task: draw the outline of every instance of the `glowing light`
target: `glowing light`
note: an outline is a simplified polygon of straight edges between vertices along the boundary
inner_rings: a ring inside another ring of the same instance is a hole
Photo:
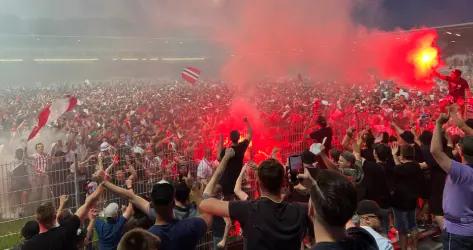
[[[432,72],[439,64],[439,52],[438,48],[434,46],[435,36],[433,35],[427,35],[420,38],[417,44],[417,47],[413,49],[409,55],[409,61],[414,65],[415,69],[415,77],[418,79],[423,78],[429,76]]]
[[[140,59],[138,58],[121,58],[121,61],[137,61]]]
[[[23,62],[23,59],[0,59],[0,62],[8,62],[6,63],[15,62]]]
[[[168,58],[161,58],[162,61],[202,61],[206,59],[203,57],[185,57],[179,58],[175,57],[172,57]]]
[[[33,59],[33,61],[38,62],[84,62],[99,61],[99,59],[97,58],[40,58],[36,59]]]

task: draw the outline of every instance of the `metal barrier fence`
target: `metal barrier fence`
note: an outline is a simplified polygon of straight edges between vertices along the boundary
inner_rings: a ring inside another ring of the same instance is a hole
[[[57,157],[49,157],[44,173],[39,173],[32,165],[33,159],[27,159],[23,161],[15,161],[0,166],[0,249],[9,248],[20,240],[19,230],[27,220],[33,220],[36,207],[42,202],[51,201],[57,208],[60,195],[69,195],[69,201],[65,207],[73,210],[84,203],[88,191],[93,181],[93,175],[100,166],[98,162],[98,155],[102,155],[102,169],[107,169],[113,160],[112,154],[108,155],[101,151],[84,155],[71,154]],[[125,181],[131,174],[136,175],[133,186],[135,193],[141,196],[148,196],[153,184],[163,179],[173,181],[179,179],[179,173],[190,171],[192,175],[196,177],[197,167],[200,159],[193,159],[188,152],[181,152],[165,147],[164,152],[159,152],[158,156],[154,155],[132,153],[125,157],[121,157],[118,164],[110,169],[110,174],[114,183],[120,186],[125,186]],[[307,145],[304,141],[304,123],[290,125],[292,129],[276,128],[280,133],[269,139],[281,149],[281,154],[283,159],[292,154],[301,152]],[[120,205],[125,205],[127,201],[108,191],[103,194],[98,206],[99,209],[111,202],[116,202]],[[210,234],[199,245],[199,249],[212,249],[212,238]],[[255,185],[246,185],[246,190]],[[258,146],[253,145],[251,151]],[[181,160],[176,162],[179,155]],[[233,246],[239,242],[232,242]],[[213,137],[218,138],[218,134]],[[178,145],[176,148],[181,149]]]

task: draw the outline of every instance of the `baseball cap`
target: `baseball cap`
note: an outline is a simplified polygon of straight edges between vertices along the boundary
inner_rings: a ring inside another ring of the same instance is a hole
[[[358,204],[356,213],[359,215],[374,214],[378,216],[381,216],[381,210],[379,206],[375,201],[371,200],[363,200],[358,203]]]
[[[174,187],[169,182],[162,180],[153,186],[151,194],[151,199],[153,204],[156,205],[169,205],[174,199]]]
[[[113,218],[117,216],[118,214],[119,205],[116,203],[111,203],[107,205],[107,206],[104,210],[104,217],[107,218]]]
[[[101,143],[100,147],[100,151],[103,151],[101,152],[108,150],[110,148],[110,144],[106,142],[102,142],[104,143]]]

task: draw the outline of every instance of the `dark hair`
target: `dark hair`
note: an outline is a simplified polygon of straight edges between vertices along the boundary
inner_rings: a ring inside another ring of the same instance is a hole
[[[351,182],[347,178],[336,172],[327,170],[320,170],[316,179],[317,186],[312,187],[310,192],[311,196],[311,201],[315,209],[317,218],[318,218],[324,222],[329,226],[344,227],[346,223],[355,213],[357,205],[357,196],[355,188]]]
[[[72,219],[74,215],[71,211],[70,209],[65,209],[60,212],[60,213],[57,217],[58,223],[61,225],[63,225]]]
[[[420,142],[424,145],[430,145],[432,140],[433,134],[431,131],[426,130],[424,131],[423,131],[419,137]]]
[[[55,222],[56,214],[56,210],[55,208],[51,202],[45,202],[47,203],[42,203],[36,210],[36,218],[38,222],[39,223],[43,225],[48,229],[54,226]]]
[[[240,137],[240,133],[236,130],[234,130],[230,132],[230,139],[232,143],[238,143]]]
[[[409,145],[402,145],[400,148],[400,154],[404,159],[409,160],[414,160],[415,158],[415,150],[413,146]]]
[[[470,118],[465,121],[465,122],[468,127],[473,128],[473,119]]]
[[[39,225],[37,221],[33,220],[26,222],[24,226],[22,227],[21,232],[22,237],[27,240],[38,234],[39,234]]]
[[[375,138],[371,131],[369,131],[366,135],[366,141],[365,139],[366,146],[368,149],[372,149],[375,142]]]
[[[335,162],[338,162],[339,160],[339,156],[340,158],[341,152],[339,150],[334,148],[335,149],[331,149],[330,151],[330,155]]]
[[[340,155],[342,157],[353,165],[355,163],[356,159],[355,157],[351,152],[347,151],[343,151]]]
[[[388,161],[391,154],[391,149],[387,146],[383,144],[377,144],[376,146],[375,144],[374,150],[379,160],[379,161],[383,162],[387,162]]]
[[[316,155],[309,151],[310,150],[305,150],[302,154],[301,156],[302,160],[303,163],[308,164],[313,164],[316,160]]]
[[[283,183],[284,177],[284,167],[277,160],[273,159],[267,159],[260,164],[258,168],[258,177],[261,184],[266,190],[272,194],[279,194]]]
[[[44,146],[44,144],[40,142],[35,145],[35,149],[38,149],[36,148],[40,145]]]
[[[150,197],[154,208],[156,208],[159,206],[166,206],[171,204],[174,200],[174,188],[171,184],[167,183],[158,183],[153,186],[152,191]]]
[[[383,132],[382,136],[382,140],[381,142],[386,144],[389,143],[389,134],[387,132]]]
[[[190,191],[191,191],[190,189],[185,182],[179,182],[175,187],[175,199],[180,202],[183,203],[184,203],[189,199]]]
[[[317,124],[318,124],[322,127],[326,127],[327,126],[327,122],[325,117],[323,116],[318,116],[317,121],[316,120]]]
[[[118,245],[117,250],[157,250],[159,245],[161,241],[159,237],[141,228],[137,228],[130,231],[124,234]]]

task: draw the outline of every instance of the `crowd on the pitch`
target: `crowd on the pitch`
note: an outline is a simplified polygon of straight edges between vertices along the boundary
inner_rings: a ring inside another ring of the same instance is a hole
[[[39,202],[33,206],[35,219],[26,223],[21,232],[24,239],[18,249],[69,249],[92,248],[96,239],[100,249],[194,249],[211,230],[213,250],[225,247],[235,230],[242,235],[245,249],[393,249],[393,240],[402,249],[416,249],[420,224],[434,224],[442,234],[444,246],[454,249],[469,249],[473,243],[472,205],[473,155],[473,131],[469,120],[464,121],[457,105],[448,106],[443,89],[438,87],[427,93],[398,88],[391,82],[382,82],[374,88],[310,82],[297,79],[280,82],[267,82],[254,85],[254,95],[242,97],[256,109],[258,122],[254,122],[254,111],[238,118],[231,114],[237,91],[224,83],[200,83],[196,86],[177,84],[158,85],[137,81],[85,84],[72,87],[60,87],[37,89],[10,89],[3,92],[0,111],[0,127],[5,151],[27,132],[42,106],[53,98],[69,94],[78,97],[80,103],[74,113],[67,114],[46,129],[62,135],[60,139],[41,143],[42,135],[27,149],[21,147],[15,150],[15,165],[11,170],[10,191],[16,196],[14,216],[27,214],[28,204]],[[81,191],[78,209],[71,208],[74,187],[70,186],[72,177],[79,179]],[[296,171],[287,157],[300,158],[303,168]],[[267,139],[273,143],[262,148],[256,143]],[[230,126],[237,123],[244,130],[241,134]],[[111,195],[118,198],[112,201],[105,199]]]

